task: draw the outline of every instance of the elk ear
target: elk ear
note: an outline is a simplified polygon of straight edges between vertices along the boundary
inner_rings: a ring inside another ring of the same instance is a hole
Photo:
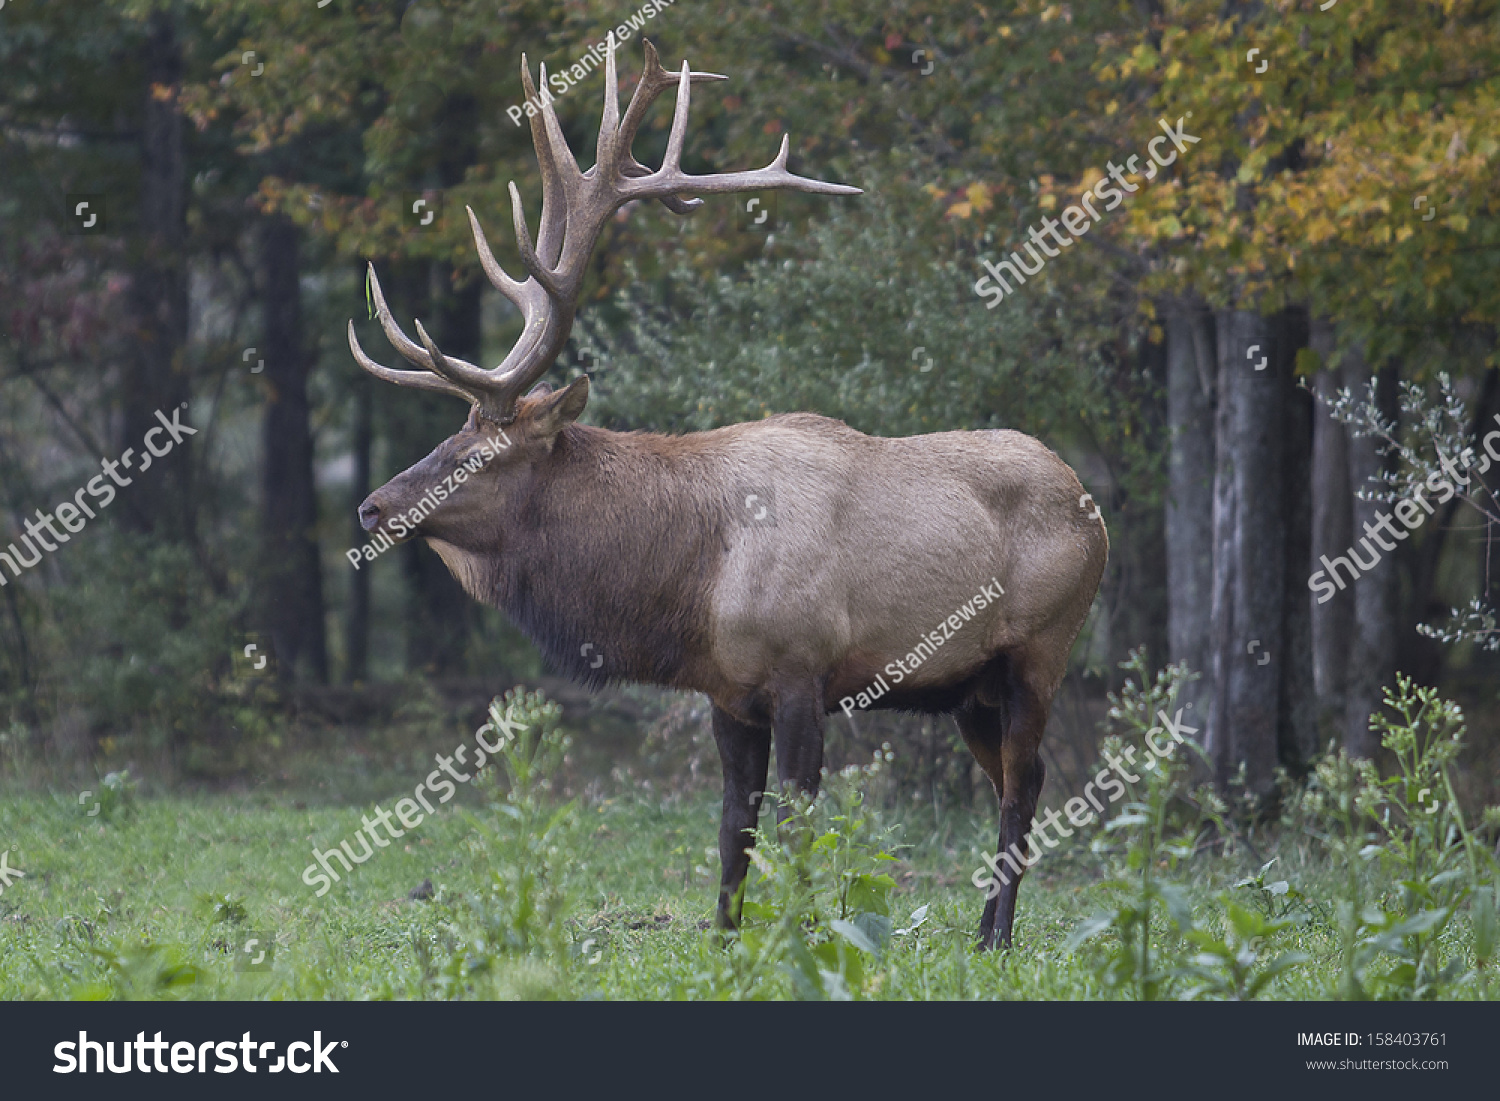
[[[559,392],[542,395],[533,414],[535,427],[544,435],[553,435],[578,418],[585,408],[589,394],[589,381],[587,376],[581,376]]]

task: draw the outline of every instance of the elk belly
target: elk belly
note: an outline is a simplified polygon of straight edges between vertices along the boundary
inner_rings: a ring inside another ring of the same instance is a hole
[[[877,675],[875,683],[865,690],[858,693],[853,697],[843,697],[840,701],[840,706],[846,715],[850,715],[854,709],[867,709],[871,703],[880,699],[890,690],[882,676]]]

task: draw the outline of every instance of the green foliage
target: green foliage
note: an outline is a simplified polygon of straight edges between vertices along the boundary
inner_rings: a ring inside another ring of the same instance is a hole
[[[1282,941],[1311,921],[1339,930],[1341,964],[1331,991],[1343,998],[1435,998],[1467,986],[1488,998],[1497,936],[1493,857],[1468,831],[1449,771],[1463,746],[1464,718],[1458,706],[1400,676],[1385,697],[1386,712],[1371,717],[1396,767],[1383,778],[1372,761],[1351,759],[1344,751],[1327,754],[1285,815],[1323,842],[1343,866],[1343,882],[1320,900],[1284,879],[1267,880],[1276,857],[1233,887],[1254,892],[1255,908],[1242,905],[1226,891],[1214,896],[1221,915],[1192,904],[1186,888],[1157,874],[1173,872],[1194,853],[1193,835],[1204,822],[1227,833],[1226,808],[1206,791],[1189,796],[1180,785],[1184,761],[1174,755],[1144,777],[1145,789],[1104,825],[1104,832],[1124,835],[1123,875],[1102,884],[1119,895],[1119,904],[1079,924],[1064,946],[1070,951],[1108,933],[1115,944],[1097,963],[1103,984],[1148,1000],[1175,990],[1180,997],[1252,998],[1263,995],[1277,979],[1312,960],[1305,951],[1275,951]],[[1174,696],[1170,667],[1147,691],[1138,653],[1130,666],[1137,675],[1114,702],[1110,717],[1141,728],[1157,700]],[[1469,900],[1474,966],[1468,966],[1453,933],[1463,907]],[[1172,830],[1169,809],[1174,801],[1189,811]],[[1178,937],[1170,938],[1158,915],[1165,918]]]
[[[1223,937],[1189,924],[1182,934],[1199,952],[1177,971],[1179,976],[1198,980],[1181,995],[1186,1001],[1208,996],[1236,1000],[1251,1000],[1261,995],[1273,981],[1289,969],[1308,962],[1310,957],[1302,952],[1285,952],[1268,959],[1263,947],[1272,938],[1299,923],[1293,919],[1269,919],[1262,914],[1224,900],[1228,931]]]
[[[202,728],[205,713],[218,710],[221,677],[227,673],[239,600],[218,596],[190,547],[115,533],[69,548],[70,583],[52,591],[62,637],[57,641],[69,667],[66,689],[96,725],[105,729],[142,731],[154,748],[179,748]]]
[[[99,806],[98,820],[112,822],[134,815],[139,784],[131,779],[129,769],[108,772],[99,782],[99,787],[94,793],[94,800]]]
[[[1121,666],[1128,674],[1122,690],[1110,695],[1109,723],[1123,726],[1131,744],[1144,750],[1138,761],[1139,784],[1127,784],[1127,797],[1117,814],[1107,819],[1093,845],[1098,852],[1124,845],[1123,860],[1117,860],[1117,875],[1103,884],[1119,895],[1119,904],[1081,923],[1064,944],[1070,952],[1103,933],[1112,932],[1118,945],[1100,962],[1099,976],[1107,987],[1131,991],[1139,1000],[1153,1000],[1164,993],[1175,972],[1159,945],[1153,954],[1153,918],[1164,913],[1182,935],[1194,928],[1191,901],[1180,886],[1157,875],[1159,865],[1171,872],[1194,851],[1194,836],[1204,818],[1217,819],[1218,804],[1207,799],[1195,804],[1184,788],[1190,770],[1187,751],[1158,756],[1147,743],[1148,732],[1160,731],[1159,714],[1171,715],[1183,687],[1197,676],[1174,664],[1151,676],[1144,650],[1136,649]],[[1113,733],[1101,742],[1101,755],[1119,759],[1127,742]],[[1185,823],[1172,813],[1180,802],[1196,812]],[[1181,744],[1201,752],[1195,742],[1185,741]]]
[[[86,1001],[109,1000],[173,1000],[191,997],[201,977],[201,969],[186,959],[182,951],[174,946],[153,944],[128,947],[91,946],[90,953],[106,972],[103,978],[78,984],[71,993],[72,999]]]
[[[680,990],[681,996],[750,999],[774,997],[784,983],[792,997],[813,1000],[854,1000],[869,996],[880,982],[875,968],[885,957],[892,941],[891,896],[897,884],[889,873],[896,860],[892,828],[880,825],[864,804],[862,785],[883,767],[883,755],[869,766],[851,767],[827,777],[816,800],[798,794],[783,797],[785,820],[775,832],[759,827],[750,859],[757,874],[747,878],[741,930],[724,935],[727,951],[711,969]],[[901,936],[913,937],[925,918],[925,909],[913,915]]]
[[[1462,747],[1465,724],[1462,711],[1431,688],[1415,686],[1408,677],[1398,673],[1396,688],[1387,690],[1383,703],[1396,717],[1378,711],[1370,720],[1396,764],[1395,772],[1383,779],[1368,761],[1350,761],[1342,751],[1319,766],[1318,777],[1334,797],[1339,830],[1333,847],[1346,864],[1349,890],[1337,907],[1343,942],[1344,969],[1340,994],[1352,998],[1434,998],[1456,983],[1481,981],[1478,969],[1466,973],[1462,957],[1445,953],[1446,933],[1465,902],[1488,874],[1493,891],[1493,858],[1473,842],[1451,782],[1450,769]],[[1366,901],[1360,863],[1375,864],[1394,891]],[[1477,925],[1488,929],[1487,899],[1480,898]]]
[[[210,924],[222,924],[237,925],[242,924],[248,919],[248,913],[242,898],[227,894],[199,896],[199,910],[205,913]]]
[[[555,784],[572,739],[560,729],[561,707],[541,694],[516,688],[491,702],[489,722],[479,732],[487,744],[498,744],[497,769],[484,765],[475,781],[488,796],[488,815],[466,815],[475,831],[466,843],[486,855],[493,867],[486,889],[449,896],[444,892],[437,900],[449,919],[439,934],[412,934],[411,943],[422,970],[424,986],[439,997],[470,996],[560,997],[569,995],[569,960],[575,954],[565,923],[571,901],[564,877],[570,848],[575,844],[579,818],[577,801],[557,802]]]
[[[616,301],[627,323],[613,330],[596,314],[580,319],[580,345],[599,365],[594,412],[604,424],[686,431],[764,417],[774,412],[811,411],[842,419],[857,429],[880,435],[901,435],[959,428],[1019,427],[1052,439],[1073,429],[1077,411],[1109,402],[1099,358],[1086,342],[1055,333],[1044,320],[1053,303],[1044,289],[990,312],[972,292],[972,262],[933,245],[934,225],[906,211],[880,181],[869,181],[872,191],[849,207],[831,206],[809,230],[746,266],[743,277],[705,276],[683,265],[674,269],[667,286],[632,280]]]
[[[1073,953],[1061,950],[1068,931],[1082,918],[1138,896],[1101,883],[1080,861],[1050,861],[1025,879],[1014,953],[975,953],[980,898],[963,875],[967,847],[921,831],[898,849],[868,807],[843,801],[841,783],[863,791],[869,779],[828,780],[834,803],[811,809],[805,844],[836,833],[800,872],[791,838],[764,838],[772,874],[754,870],[746,902],[769,907],[743,924],[747,942],[723,938],[709,926],[719,872],[712,857],[718,795],[664,798],[640,789],[582,802],[556,854],[542,854],[544,877],[567,897],[547,935],[540,903],[528,937],[514,937],[513,895],[495,892],[496,873],[511,871],[495,836],[517,820],[495,809],[430,818],[413,844],[389,846],[342,889],[318,898],[299,881],[308,837],[347,833],[348,806],[295,806],[291,799],[146,794],[132,817],[106,829],[83,826],[72,801],[8,790],[0,801],[0,841],[11,839],[10,865],[28,873],[0,896],[0,998],[173,997],[224,999],[603,997],[612,999],[850,997],[869,999],[1113,999],[1137,997],[1133,984],[1107,985],[1098,972],[1112,933]],[[1343,961],[1341,928],[1319,915],[1348,890],[1339,856],[1298,828],[1264,838],[1275,850],[1247,868],[1241,852],[1201,845],[1172,871],[1159,863],[1153,878],[1178,887],[1192,905],[1192,930],[1179,933],[1160,897],[1152,903],[1150,968],[1168,974],[1158,996],[1320,999],[1338,990]],[[1494,997],[1495,932],[1493,883],[1477,889],[1445,931],[1445,953],[1466,957],[1474,977],[1452,981],[1439,996],[1457,999]],[[236,942],[275,929],[273,969],[263,973],[238,972]],[[1356,860],[1368,900],[1382,890],[1380,860]],[[1224,905],[1220,884],[1237,907],[1288,927],[1256,930]],[[1262,972],[1288,951],[1311,957],[1258,984]],[[481,781],[497,803],[509,784],[489,767]],[[224,899],[246,912],[239,923],[212,920]],[[410,784],[409,768],[374,781],[387,792]],[[962,835],[992,828],[989,810],[956,829]],[[408,897],[429,876],[438,887],[435,899]],[[882,928],[860,914],[888,917],[895,927],[881,946]],[[692,868],[671,850],[696,846]],[[506,907],[488,932],[482,917]],[[1224,949],[1189,934],[1201,929]],[[564,800],[554,784],[548,807]]]

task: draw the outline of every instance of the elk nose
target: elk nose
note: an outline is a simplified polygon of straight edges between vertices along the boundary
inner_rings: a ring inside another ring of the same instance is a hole
[[[358,514],[362,528],[368,532],[373,532],[379,525],[381,518],[381,511],[379,506],[368,500],[360,508]]]

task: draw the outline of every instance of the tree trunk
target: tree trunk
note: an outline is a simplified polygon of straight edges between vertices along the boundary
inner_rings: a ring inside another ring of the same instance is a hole
[[[1265,796],[1272,788],[1278,751],[1278,714],[1283,665],[1287,657],[1283,646],[1286,533],[1281,507],[1283,382],[1278,376],[1286,368],[1272,352],[1272,330],[1266,319],[1250,312],[1235,310],[1221,312],[1217,327],[1218,363],[1213,539],[1213,702],[1205,739],[1218,785],[1227,786],[1242,770],[1246,793]],[[1264,356],[1266,367],[1254,369]]]
[[[1282,634],[1283,652],[1278,714],[1278,757],[1281,764],[1297,775],[1305,773],[1318,752],[1317,699],[1313,668],[1312,601],[1306,582],[1310,572],[1312,541],[1312,462],[1314,403],[1311,394],[1295,385],[1297,352],[1308,345],[1309,327],[1306,313],[1298,308],[1282,312],[1275,321],[1277,384],[1283,394],[1281,512],[1285,527],[1285,549]]]
[[[126,299],[132,329],[125,366],[120,452],[132,449],[131,468],[120,472],[134,482],[123,496],[122,522],[129,529],[180,542],[194,538],[191,474],[192,442],[188,437],[175,444],[170,455],[154,460],[152,470],[138,475],[145,435],[158,424],[157,413],[191,424],[190,385],[183,354],[188,332],[188,291],[184,251],[186,187],[182,119],[177,100],[184,63],[173,14],[159,9],[148,16],[148,32],[144,50],[144,104],[140,135],[140,185],[139,232],[128,237],[131,277]]]
[[[1384,508],[1379,502],[1353,498],[1350,558],[1358,558],[1359,579],[1351,584],[1354,628],[1350,648],[1344,742],[1351,756],[1372,757],[1379,742],[1369,729],[1369,717],[1381,707],[1383,687],[1391,682],[1395,668],[1397,619],[1397,578],[1395,553],[1383,550],[1369,533]],[[1384,467],[1374,438],[1352,438],[1348,445],[1350,480],[1353,490],[1379,491],[1379,483],[1373,480]],[[1345,382],[1357,396],[1366,392],[1371,373],[1363,348],[1352,349],[1346,359]],[[1377,401],[1390,416],[1397,380],[1396,371],[1385,371],[1379,380]]]
[[[1112,632],[1135,646],[1143,646],[1156,665],[1170,649],[1169,625],[1160,612],[1168,603],[1167,545],[1165,521],[1155,481],[1124,479],[1113,486],[1111,567],[1117,601]],[[1117,364],[1121,387],[1140,386],[1144,399],[1139,404],[1135,429],[1145,438],[1160,439],[1166,430],[1169,412],[1160,397],[1166,389],[1168,348],[1161,342],[1140,341],[1135,364],[1123,360]]]
[[[1167,316],[1167,389],[1169,432],[1168,490],[1165,507],[1169,661],[1184,664],[1203,675],[1184,693],[1183,704],[1192,703],[1197,716],[1207,715],[1211,693],[1212,651],[1213,527],[1215,429],[1214,414],[1216,369],[1212,313],[1200,303],[1172,310]]]
[[[355,407],[352,444],[354,468],[349,516],[351,547],[361,547],[369,540],[358,518],[358,509],[372,490],[373,398],[373,379],[362,375],[352,380]],[[346,623],[346,682],[352,684],[367,680],[369,673],[368,666],[370,611],[370,573],[367,568],[352,571]]]
[[[1315,404],[1312,464],[1312,573],[1325,569],[1321,562],[1347,555],[1352,540],[1353,492],[1350,482],[1347,430],[1330,413],[1328,406],[1343,383],[1344,370],[1328,366],[1336,346],[1334,324],[1323,319],[1314,319],[1311,328],[1311,344],[1325,366],[1316,375],[1313,386],[1319,399]],[[1339,588],[1330,596],[1321,588],[1316,591],[1326,599],[1320,605],[1311,591],[1313,672],[1318,703],[1317,708],[1318,746],[1344,740],[1346,697],[1353,618],[1353,594],[1348,588]]]
[[[328,682],[328,670],[319,551],[316,537],[317,499],[307,382],[312,361],[304,345],[300,277],[299,230],[283,215],[264,218],[259,227],[262,278],[265,378],[270,392],[263,423],[263,542],[261,618],[271,631],[281,679],[292,680],[300,666],[319,684]]]

